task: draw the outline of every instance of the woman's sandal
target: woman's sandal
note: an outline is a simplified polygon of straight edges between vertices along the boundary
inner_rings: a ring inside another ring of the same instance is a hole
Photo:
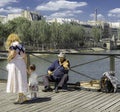
[[[20,97],[19,95],[19,99],[18,99],[13,103],[16,104],[22,104],[27,101],[27,98],[23,93]]]

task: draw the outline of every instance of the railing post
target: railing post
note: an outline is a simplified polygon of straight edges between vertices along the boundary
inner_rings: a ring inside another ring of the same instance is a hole
[[[27,70],[29,68],[30,64],[30,56],[28,52],[27,54],[27,60],[26,58]],[[29,75],[27,71],[27,82],[29,82]]]
[[[27,52],[27,69],[29,67],[30,63],[30,56]]]
[[[114,55],[110,55],[110,71],[115,71],[115,56]]]

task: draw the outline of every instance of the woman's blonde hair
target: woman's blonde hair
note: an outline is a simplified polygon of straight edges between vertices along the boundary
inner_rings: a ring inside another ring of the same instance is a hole
[[[13,33],[9,35],[7,39],[5,45],[7,51],[11,45],[11,43],[15,42],[16,41],[21,42],[21,41],[18,35],[14,33]]]

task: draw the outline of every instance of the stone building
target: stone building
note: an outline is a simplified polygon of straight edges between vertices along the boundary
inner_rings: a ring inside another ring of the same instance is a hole
[[[17,14],[9,14],[6,16],[0,15],[0,20],[2,23],[6,23],[7,21],[12,20],[15,18],[19,17],[23,17],[31,21],[37,20],[38,21],[44,18],[43,17],[43,16],[36,12],[31,11],[27,10],[23,10],[21,13]]]

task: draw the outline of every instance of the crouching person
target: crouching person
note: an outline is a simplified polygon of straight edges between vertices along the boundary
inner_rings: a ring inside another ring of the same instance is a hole
[[[57,93],[59,89],[64,89],[64,90],[66,89],[67,91],[67,82],[69,78],[68,74],[70,66],[70,65],[69,61],[65,58],[65,54],[61,52],[58,56],[58,60],[54,61],[50,67],[49,67],[47,72],[48,74],[44,76],[43,77],[44,88],[43,92],[46,92],[54,90],[50,87],[50,82],[55,82],[55,92]]]

